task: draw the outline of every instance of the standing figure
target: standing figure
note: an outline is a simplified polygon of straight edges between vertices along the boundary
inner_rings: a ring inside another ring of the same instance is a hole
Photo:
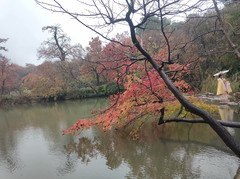
[[[228,94],[232,92],[232,91],[229,81],[226,81],[226,80],[223,75],[224,74],[219,74],[218,83],[217,91],[217,95],[220,95],[220,99],[222,102],[226,102],[230,101],[228,99]]]

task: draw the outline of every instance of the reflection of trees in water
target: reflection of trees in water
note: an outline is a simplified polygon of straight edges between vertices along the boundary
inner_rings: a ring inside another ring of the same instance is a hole
[[[60,175],[64,175],[72,172],[75,170],[75,167],[77,163],[77,159],[75,155],[70,153],[65,154],[66,157],[65,162],[58,167],[57,166],[57,170]]]
[[[11,126],[8,121],[6,117],[7,116],[1,115],[0,120],[0,160],[12,174],[16,169],[21,167],[16,151],[16,140],[18,140],[14,137],[17,132],[15,130],[15,133],[10,133],[7,135],[3,132],[6,132],[6,130],[11,130]]]
[[[0,111],[0,156],[1,162],[12,174],[16,169],[20,169],[22,161],[20,160],[18,152],[18,146],[24,136],[24,132],[31,128],[35,129],[40,129],[45,132],[44,134],[46,139],[55,140],[59,139],[61,137],[58,123],[56,122],[57,118],[49,119],[53,113],[58,114],[58,112],[55,107],[51,107],[47,106],[44,107],[40,105],[36,105],[28,108],[26,108],[23,106],[7,111]],[[53,142],[48,143],[52,144]]]
[[[22,166],[17,155],[16,150],[19,141],[19,134],[28,128],[39,129],[43,131],[44,138],[48,143],[49,150],[57,155],[61,154],[61,162],[57,168],[58,175],[65,175],[79,169],[77,168],[79,160],[86,165],[92,160],[102,155],[106,160],[106,165],[112,170],[119,168],[122,164],[129,166],[130,170],[126,177],[131,178],[190,178],[199,178],[199,169],[192,168],[194,157],[200,153],[203,147],[207,147],[212,146],[222,151],[226,150],[216,134],[206,124],[168,124],[160,127],[150,126],[143,126],[140,135],[140,141],[133,141],[127,137],[121,132],[117,131],[118,134],[107,136],[97,130],[93,130],[94,134],[94,138],[81,137],[78,142],[74,142],[72,136],[61,136],[61,129],[72,125],[76,119],[78,119],[92,109],[96,107],[96,103],[83,104],[84,108],[76,102],[71,102],[67,106],[63,103],[58,104],[54,103],[45,106],[37,105],[29,109],[22,108],[12,110],[7,113],[0,113],[0,157],[1,163],[5,163],[10,172],[15,172],[13,171]],[[234,135],[240,136],[238,129]],[[65,143],[66,145],[62,148]]]
[[[8,151],[4,150],[6,151],[1,151],[1,157],[0,159],[5,166],[10,172],[11,173],[12,173],[17,169],[21,168],[21,166],[19,162],[18,157],[15,155],[17,154],[12,151]]]
[[[117,168],[123,163],[129,165],[130,171],[126,177],[129,178],[135,177],[144,178],[174,178],[178,177],[183,178],[191,176],[192,177],[199,177],[196,171],[191,170],[192,153],[192,152],[187,151],[186,145],[185,147],[180,143],[176,144],[167,142],[164,140],[158,140],[150,144],[146,142],[133,141],[125,136],[117,135],[110,136],[106,136],[99,132],[97,136],[93,139],[89,139],[85,137],[80,138],[78,143],[72,143],[65,147],[65,153],[76,153],[79,159],[86,164],[92,159],[97,157],[99,154],[105,157],[106,161],[106,165],[112,170]]]
[[[30,105],[25,105],[16,107],[12,107],[11,110],[0,110],[0,163],[5,167],[12,173],[17,169],[21,168],[21,162],[18,156],[18,148],[17,148],[21,139],[20,134],[24,134],[25,131],[31,128],[35,130],[39,129],[43,132],[44,138],[48,143],[49,150],[53,153],[57,153],[62,150],[63,143],[69,143],[69,140],[71,140],[72,136],[62,136],[61,131],[72,125],[76,120],[82,117],[87,118],[91,114],[91,110],[99,108],[104,106],[107,104],[105,99],[93,99],[91,100],[73,101],[69,101],[65,102],[40,104]],[[70,159],[72,155],[69,155],[69,159],[66,159],[66,164],[63,168],[69,167],[70,171],[72,161]]]
[[[231,155],[228,150],[221,142],[215,133],[206,124],[169,124],[164,126],[155,128],[144,126],[144,130],[142,132],[139,141],[133,141],[123,133],[119,131],[107,136],[97,129],[94,130],[94,138],[82,137],[79,138],[79,142],[75,143],[71,143],[66,146],[64,153],[67,154],[72,153],[72,157],[76,157],[84,163],[87,164],[100,155],[106,159],[106,165],[112,170],[119,168],[121,164],[126,165],[130,168],[130,172],[125,177],[130,178],[199,178],[202,171],[201,170],[196,163],[196,158],[203,155],[205,151],[207,154],[209,149],[216,151],[216,155],[222,155],[223,153]]]
[[[92,146],[91,140],[90,140],[85,137],[83,137],[79,139],[79,144],[73,143],[74,144],[64,146],[65,151],[69,152],[67,153],[71,153],[77,151],[77,157],[81,159],[81,163],[82,162],[87,164],[89,161],[90,163],[90,159],[97,155],[97,152],[93,145]]]

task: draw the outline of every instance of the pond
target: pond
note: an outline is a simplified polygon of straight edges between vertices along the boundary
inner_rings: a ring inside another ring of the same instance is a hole
[[[79,136],[66,135],[62,135],[62,130],[72,125],[77,120],[81,118],[89,118],[91,110],[106,106],[107,104],[106,99],[88,99],[90,100],[72,101],[68,101],[44,104],[24,105],[7,109],[0,109],[0,179],[32,179],[43,178],[47,179],[62,178],[72,179],[79,178],[175,178],[221,178],[225,179],[229,178],[240,177],[239,159],[232,153],[212,130],[205,124],[186,124],[170,123],[163,126],[152,127],[152,125],[145,126],[140,135],[140,140],[132,140],[127,136],[121,132],[117,132],[110,137],[110,135],[106,135],[96,128],[92,128],[82,132]],[[231,120],[240,121],[239,112],[239,108],[232,108],[222,105],[219,109],[219,118],[226,120]],[[240,142],[240,129],[227,128],[232,135]]]

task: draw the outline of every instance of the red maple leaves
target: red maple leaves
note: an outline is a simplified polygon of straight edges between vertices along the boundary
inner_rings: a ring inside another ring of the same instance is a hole
[[[79,130],[89,128],[90,126],[97,125],[105,131],[110,130],[113,128],[117,129],[133,125],[138,128],[151,117],[155,117],[159,118],[161,114],[161,110],[163,107],[167,107],[176,103],[176,99],[175,98],[159,75],[154,69],[147,65],[146,61],[136,61],[133,63],[125,56],[128,56],[117,49],[118,53],[112,56],[112,63],[119,69],[112,71],[111,77],[115,76],[115,81],[123,83],[125,91],[114,95],[110,96],[111,103],[109,108],[102,111],[96,118],[79,120],[71,127],[63,131],[63,134],[70,133],[74,133]],[[187,66],[176,64],[168,66],[169,73],[170,73],[175,86],[181,91],[185,93],[191,93],[190,87],[182,78],[182,74],[187,72]],[[162,50],[156,56],[159,62],[165,60],[166,56]],[[109,52],[116,53],[115,47],[107,46],[105,50],[108,54],[104,55],[109,55]],[[134,52],[134,50],[126,52],[129,54]],[[117,61],[116,59],[122,59]]]

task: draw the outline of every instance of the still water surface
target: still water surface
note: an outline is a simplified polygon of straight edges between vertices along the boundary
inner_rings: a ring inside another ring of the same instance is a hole
[[[215,133],[206,124],[169,124],[159,127],[144,126],[144,130],[141,133],[141,139],[137,141],[133,141],[123,134],[118,132],[111,137],[94,128],[83,132],[78,136],[66,135],[62,136],[61,131],[72,125],[77,119],[89,117],[91,110],[106,106],[107,103],[105,99],[92,99],[88,100],[59,102],[55,103],[27,105],[11,108],[7,110],[0,110],[0,179],[49,179],[62,178],[67,179],[90,178],[181,178],[221,178],[225,179],[237,177],[240,177],[240,160],[230,151],[225,146]],[[239,109],[235,108],[227,108],[223,106],[219,108],[219,117],[221,116],[223,120],[231,120],[240,121],[239,116]],[[233,135],[240,141],[240,129],[234,129],[228,128],[229,132]]]

